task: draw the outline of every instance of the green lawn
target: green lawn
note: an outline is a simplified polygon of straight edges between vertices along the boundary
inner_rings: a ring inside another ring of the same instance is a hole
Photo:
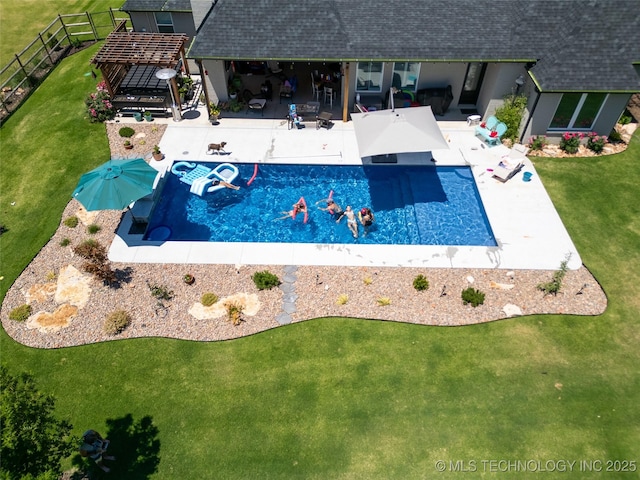
[[[1,0],[0,5],[0,67],[13,60],[15,55],[21,51],[60,14],[74,14],[88,12],[107,12],[110,6],[115,9],[120,7],[124,4],[124,0],[48,0],[44,2],[40,0]]]
[[[629,149],[622,154],[594,159],[539,159],[534,163],[584,260],[606,291],[611,304],[602,317],[534,316],[469,327],[444,328],[344,319],[319,319],[228,342],[204,343],[158,339],[138,339],[49,351],[22,347],[0,331],[1,360],[12,372],[33,371],[40,388],[58,398],[57,413],[70,419],[78,433],[93,427],[112,438],[112,450],[119,458],[113,473],[96,478],[140,479],[231,478],[371,479],[456,478],[464,475],[450,471],[449,461],[475,461],[476,478],[540,478],[541,473],[491,473],[483,460],[563,460],[575,461],[640,460],[640,334],[637,326],[640,310],[640,204],[634,179],[640,177],[640,136],[637,132]],[[2,169],[0,173],[0,221],[10,229],[0,237],[0,298],[53,232],[80,174],[105,160],[109,154],[103,126],[85,121],[83,99],[94,87],[94,79],[84,76],[95,47],[64,61],[16,114],[0,130]],[[576,464],[573,475],[545,474],[545,478],[640,478],[638,473],[579,472]],[[445,473],[436,471],[436,460],[447,461]]]

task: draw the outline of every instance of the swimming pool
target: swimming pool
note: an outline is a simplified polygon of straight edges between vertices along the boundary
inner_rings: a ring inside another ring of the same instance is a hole
[[[390,165],[350,166],[322,165],[292,165],[260,164],[257,176],[251,185],[246,186],[254,171],[254,164],[236,164],[241,174],[234,182],[241,190],[222,189],[200,197],[189,192],[189,186],[179,181],[176,175],[169,173],[149,222],[144,240],[229,242],[308,243],[344,244],[357,242],[364,244],[497,246],[469,167],[450,167]],[[345,209],[348,204],[356,211],[365,206],[373,210],[376,220],[366,237],[360,224],[360,236],[355,240],[347,227],[345,218],[338,225],[329,214],[318,209],[316,203],[329,195],[332,190],[335,201]],[[283,211],[289,210],[300,197],[304,197],[309,207],[309,217],[306,225],[301,214],[294,219],[277,220]],[[201,162],[212,168],[211,163]]]

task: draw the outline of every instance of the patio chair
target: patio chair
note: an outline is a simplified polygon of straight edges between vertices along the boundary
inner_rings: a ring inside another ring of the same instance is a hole
[[[478,134],[490,145],[498,145],[501,139],[501,137],[507,130],[507,126],[503,122],[499,122],[494,128],[490,130],[486,128],[482,129],[479,133],[476,128],[476,134]]]
[[[243,92],[243,98],[247,105],[247,109],[246,113],[248,114],[249,111],[260,112],[263,117],[264,114],[264,110],[266,103],[266,99],[262,98],[259,96],[253,95],[253,93],[246,88]]]
[[[497,125],[499,121],[498,120],[495,116],[490,116],[486,121],[476,127],[476,134],[478,134],[482,131],[485,130],[491,130]]]
[[[505,183],[512,178],[519,172],[521,171],[524,166],[524,161],[521,161],[515,165],[509,163],[505,156],[494,169],[493,174],[493,178],[495,178],[501,182]]]

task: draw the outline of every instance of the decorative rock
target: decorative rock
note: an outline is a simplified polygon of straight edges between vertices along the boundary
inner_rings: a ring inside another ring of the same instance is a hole
[[[284,282],[291,283],[295,282],[297,278],[296,275],[295,275],[291,273],[287,273],[283,278]]]
[[[294,285],[290,283],[283,283],[278,287],[286,294],[290,293],[295,292],[295,285]]]
[[[26,304],[30,304],[34,302],[43,302],[49,297],[55,294],[57,287],[56,283],[49,283],[45,284],[34,284],[32,287],[31,286],[25,294],[24,292]]]
[[[296,312],[297,311],[295,305],[296,304],[289,303],[285,303],[283,306],[283,311],[288,314],[291,314]]]
[[[32,329],[38,329],[41,333],[46,333],[59,330],[62,328],[67,327],[78,312],[78,307],[69,304],[65,304],[60,306],[52,313],[41,311],[31,316],[26,323],[27,328]]]
[[[517,306],[513,304],[506,304],[503,308],[503,312],[509,317],[516,316],[520,316],[523,314],[522,313],[521,309]]]
[[[99,212],[97,211],[88,212],[85,208],[81,206],[77,212],[76,215],[82,224],[86,226],[93,224]]]
[[[512,278],[516,277],[515,276],[515,272],[513,270],[509,270],[511,271],[506,272],[506,276]]]
[[[496,283],[498,282],[491,281],[490,283],[490,287],[494,289],[505,290],[509,290],[514,288],[515,286],[514,284]]]
[[[475,280],[473,276],[470,275],[466,277],[467,282],[473,284]]]
[[[291,324],[292,323],[292,319],[290,315],[286,313],[282,313],[276,316],[276,321],[281,325]]]
[[[71,265],[69,265],[60,270],[58,278],[57,287],[55,295],[55,300],[57,304],[69,303],[82,309],[87,303],[91,292],[90,283],[90,277],[83,274]]]
[[[235,304],[241,306],[243,315],[253,316],[257,314],[261,307],[257,294],[238,293],[221,299],[213,305],[206,307],[199,303],[195,303],[187,312],[196,319],[203,320],[219,318],[227,315],[227,309],[230,304]]]

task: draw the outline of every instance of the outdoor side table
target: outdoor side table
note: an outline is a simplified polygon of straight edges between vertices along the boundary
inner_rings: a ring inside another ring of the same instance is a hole
[[[467,117],[467,122],[468,126],[474,125],[478,125],[480,122],[481,116],[479,115],[471,115]]]

